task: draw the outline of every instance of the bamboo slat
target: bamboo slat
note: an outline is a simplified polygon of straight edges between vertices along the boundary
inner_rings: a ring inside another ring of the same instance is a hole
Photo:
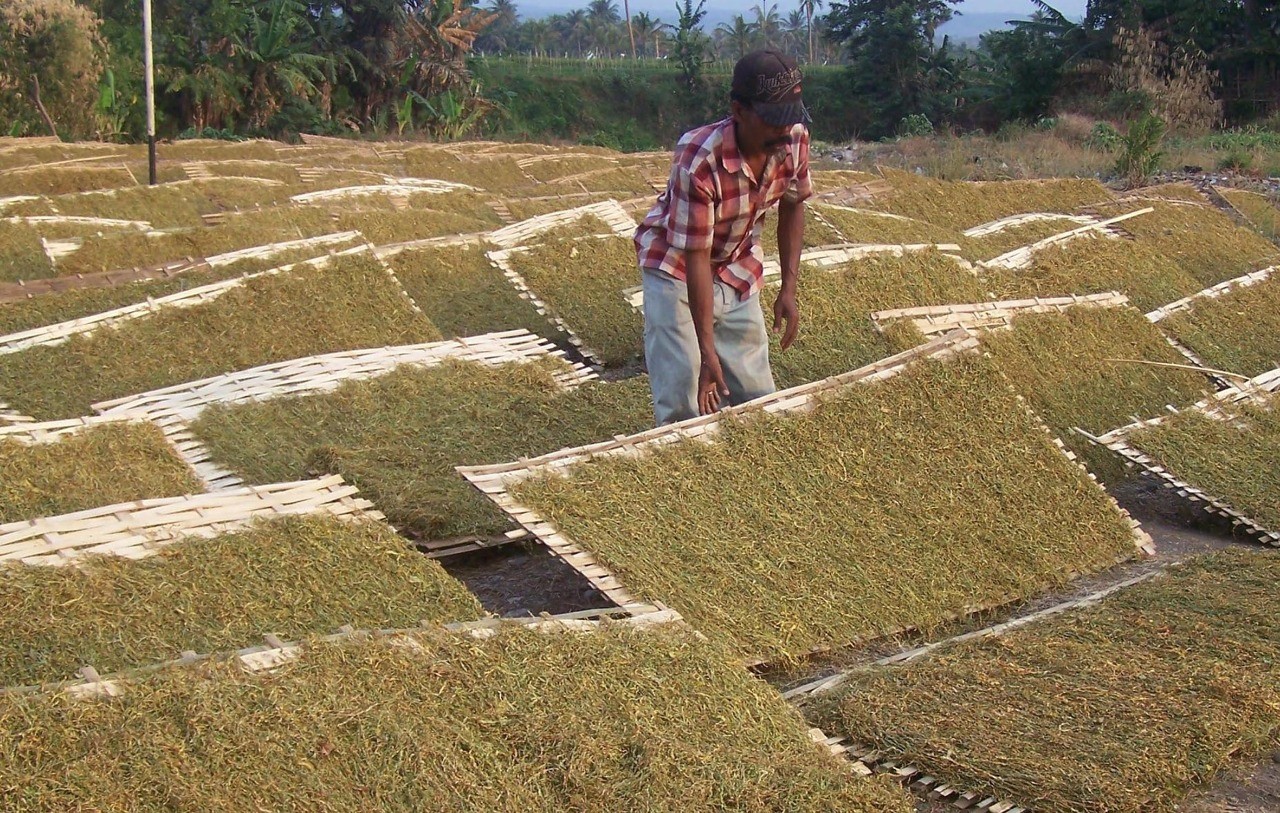
[[[488,236],[488,241],[503,249],[510,249],[525,244],[533,238],[551,229],[565,225],[586,216],[593,216],[605,222],[617,235],[631,235],[636,227],[635,222],[616,200],[609,200],[531,218],[492,232]]]
[[[488,466],[460,466],[457,471],[557,556],[571,566],[614,603],[621,605],[637,603],[637,599],[591,554],[534,511],[518,502],[509,491],[516,484],[539,472],[561,470],[598,457],[642,454],[647,447],[695,439],[708,440],[719,430],[722,421],[735,415],[752,412],[785,413],[809,411],[820,394],[857,383],[881,380],[900,374],[911,362],[926,358],[944,358],[977,350],[978,340],[962,330],[951,334],[855,371],[783,391],[715,413],[580,447],[565,449],[535,458]]]
[[[450,623],[439,625],[424,621],[418,628],[365,630],[345,625],[330,635],[317,636],[308,640],[331,645],[377,638],[389,646],[415,648],[419,645],[411,637],[424,629],[438,628],[479,639],[491,638],[504,628],[519,627],[549,634],[586,634],[596,631],[604,624],[625,624],[638,630],[648,630],[685,622],[677,612],[659,605],[643,604],[616,609],[594,610],[530,618],[506,618]],[[187,666],[221,657],[235,658],[241,669],[250,674],[270,670],[305,656],[308,641],[282,641],[275,635],[265,634],[262,644],[225,653],[198,654],[189,650],[178,659],[126,670],[104,677],[91,666],[82,667],[79,679],[38,685],[0,688],[0,694],[27,694],[63,692],[75,698],[115,697],[127,690],[128,683],[160,671]]]
[[[1280,547],[1280,529],[1267,528],[1222,500],[1179,478],[1140,450],[1130,444],[1129,438],[1136,430],[1158,425],[1169,419],[1169,414],[1144,420],[1140,420],[1097,436],[1091,434],[1077,427],[1075,431],[1094,443],[1109,449],[1150,476],[1156,477],[1179,496],[1201,505],[1207,511],[1230,520],[1237,527],[1241,527],[1254,534],[1266,544]],[[1231,416],[1221,409],[1226,405],[1250,401],[1264,403],[1269,402],[1271,396],[1280,391],[1280,367],[1262,374],[1248,381],[1213,394],[1188,408],[1212,420],[1232,420]]]
[[[369,252],[373,249],[366,244],[323,256],[263,271],[246,274],[184,291],[88,316],[19,332],[0,337],[0,355],[18,352],[36,346],[52,346],[64,343],[72,336],[90,334],[96,330],[144,317],[161,309],[191,307],[216,299],[232,289],[241,286],[251,279],[276,275],[304,267],[324,268],[335,258]]]
[[[380,195],[441,194],[459,190],[480,191],[475,187],[463,184],[437,180],[406,178],[380,184],[345,187],[313,191],[292,196],[289,201],[296,203],[310,203]]]
[[[908,318],[923,335],[930,336],[945,333],[958,327],[974,330],[995,327],[1009,326],[1016,315],[1028,313],[1053,313],[1079,306],[1106,307],[1120,307],[1128,304],[1128,298],[1117,291],[1090,295],[1073,295],[1063,297],[992,301],[988,302],[918,307],[878,311],[871,314],[871,319],[879,331],[899,320]]]
[[[1216,298],[1229,294],[1238,289],[1252,286],[1269,280],[1276,270],[1276,265],[1237,277],[1207,288],[1158,308],[1146,314],[1147,319],[1153,323],[1157,323],[1179,312],[1192,309],[1199,299]]]
[[[933,250],[938,251],[962,264],[968,265],[964,259],[949,253],[961,250],[959,244],[851,244],[818,247],[802,250],[800,262],[820,269],[829,270],[855,260],[877,255],[902,256],[906,253]],[[781,265],[777,258],[765,258],[763,280],[765,284],[771,284],[781,279]],[[643,286],[634,286],[621,291],[624,298],[637,311],[643,311]]]
[[[382,515],[338,475],[320,479],[241,488],[213,493],[153,499],[107,506],[57,516],[0,525],[0,561],[18,561],[32,565],[63,565],[75,563],[87,555],[105,553],[136,558],[153,555],[159,548],[191,538],[206,538],[241,528],[260,518],[314,513],[382,520]]]
[[[1108,227],[1132,218],[1153,212],[1155,208],[1148,207],[1066,231],[1008,252],[992,259],[978,263],[985,268],[1015,270],[1027,268],[1031,263],[1036,252],[1053,245],[1058,245],[1075,239],[1101,234],[1115,239],[1116,235],[1108,231]]]
[[[1032,213],[1018,214],[984,223],[961,232],[964,237],[971,238],[977,238],[999,233],[1008,229],[1032,223],[1054,220],[1063,220],[1083,226],[1098,223],[1100,219],[1090,215],[1076,215],[1061,213],[1038,212]]]

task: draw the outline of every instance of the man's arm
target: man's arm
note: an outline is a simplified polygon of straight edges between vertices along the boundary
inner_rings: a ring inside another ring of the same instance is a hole
[[[686,283],[690,310],[699,347],[700,361],[697,396],[700,414],[709,414],[719,409],[722,398],[727,398],[728,392],[714,342],[714,279],[711,267],[710,247],[703,249],[689,250],[685,252]]]
[[[804,220],[804,200],[792,202],[784,198],[779,204],[777,233],[782,277],[781,289],[774,303],[774,318],[773,329],[775,333],[782,331],[785,322],[785,329],[780,344],[781,350],[786,350],[795,339],[799,328],[799,315],[796,296],[800,257],[803,244]]]

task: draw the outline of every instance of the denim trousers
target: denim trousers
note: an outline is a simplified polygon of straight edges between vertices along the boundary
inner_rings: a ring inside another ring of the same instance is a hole
[[[689,303],[686,283],[661,272],[642,270],[645,354],[653,398],[656,424],[661,425],[698,416],[697,385],[701,358]],[[729,392],[728,405],[736,405],[776,391],[769,361],[768,335],[758,293],[742,300],[732,287],[717,279],[713,286],[714,342]]]

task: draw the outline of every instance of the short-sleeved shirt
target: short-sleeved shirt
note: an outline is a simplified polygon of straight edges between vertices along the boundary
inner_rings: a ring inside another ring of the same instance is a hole
[[[635,240],[640,268],[685,280],[685,251],[711,249],[711,265],[717,277],[736,290],[742,299],[760,290],[764,269],[759,240],[764,214],[782,199],[797,203],[813,195],[809,169],[809,134],[802,123],[792,128],[790,143],[770,155],[758,183],[738,149],[734,121],[730,118],[685,133],[676,146],[667,188],[636,231]]]

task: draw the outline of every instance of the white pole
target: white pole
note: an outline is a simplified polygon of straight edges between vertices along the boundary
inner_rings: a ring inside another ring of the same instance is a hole
[[[152,7],[151,0],[143,0],[143,21],[145,85],[147,138],[148,143],[149,185],[157,185],[155,113],[154,102],[154,74],[152,36]]]

